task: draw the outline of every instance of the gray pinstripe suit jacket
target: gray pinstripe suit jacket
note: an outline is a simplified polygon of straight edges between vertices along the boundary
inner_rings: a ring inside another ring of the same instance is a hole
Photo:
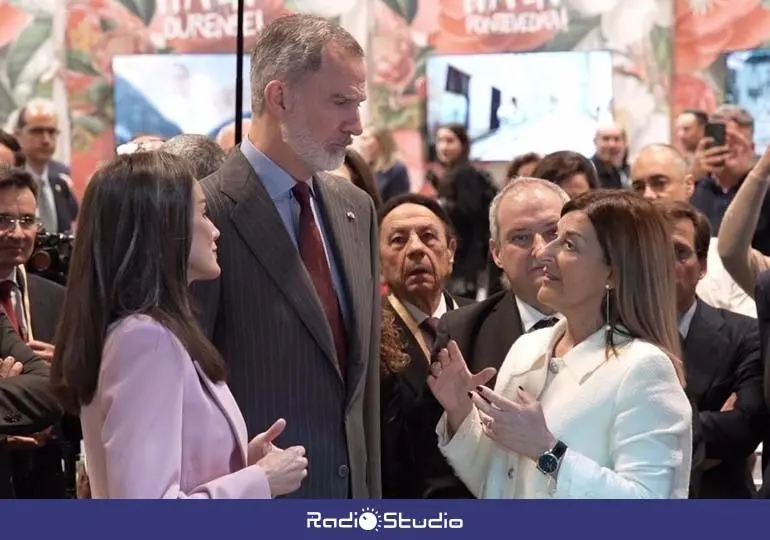
[[[246,419],[250,438],[264,430],[278,417],[287,419],[287,428],[275,443],[282,447],[301,444],[307,448],[309,463],[307,480],[293,496],[304,498],[377,498],[381,497],[380,466],[379,362],[380,315],[378,237],[374,205],[366,194],[348,182],[326,174],[318,174],[314,183],[334,257],[340,268],[349,306],[347,381],[343,381],[335,356],[332,333],[310,279],[298,253],[261,181],[240,151],[234,151],[219,171],[202,181],[211,219],[221,232],[218,244],[218,259],[223,273],[217,281],[196,283],[192,289],[207,333],[230,366],[228,383]]]

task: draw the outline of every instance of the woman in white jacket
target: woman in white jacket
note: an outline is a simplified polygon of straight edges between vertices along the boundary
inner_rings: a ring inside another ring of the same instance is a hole
[[[513,345],[501,367],[494,391],[482,386],[495,372],[489,368],[476,375],[470,373],[455,343],[451,342],[432,365],[429,386],[446,411],[437,427],[440,449],[468,488],[479,498],[687,498],[691,463],[691,408],[684,392],[675,307],[674,251],[663,218],[649,202],[630,192],[597,190],[587,193],[565,204],[556,239],[547,244],[536,234],[532,245],[543,268],[543,281],[537,298],[565,316],[556,326],[525,334]]]

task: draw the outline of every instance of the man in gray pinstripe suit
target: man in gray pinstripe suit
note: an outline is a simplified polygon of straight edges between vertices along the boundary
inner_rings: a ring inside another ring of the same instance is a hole
[[[371,198],[350,183],[322,172],[339,168],[352,137],[362,132],[358,106],[365,98],[365,63],[361,47],[346,30],[320,17],[296,14],[276,19],[261,32],[251,59],[251,77],[253,121],[247,136],[218,172],[202,181],[211,218],[221,232],[218,247],[221,278],[193,289],[206,328],[229,365],[229,384],[243,412],[251,437],[264,430],[278,417],[287,419],[287,428],[277,441],[278,446],[305,445],[309,457],[308,478],[294,496],[308,498],[380,498],[379,336],[380,311],[376,216]]]

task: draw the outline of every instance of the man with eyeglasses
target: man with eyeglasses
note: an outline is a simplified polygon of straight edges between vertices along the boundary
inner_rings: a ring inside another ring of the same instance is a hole
[[[52,360],[54,349],[52,344],[64,296],[64,288],[56,283],[25,272],[25,265],[33,253],[36,236],[41,225],[36,215],[37,186],[32,176],[22,169],[0,166],[0,308],[6,315],[14,331],[40,359],[48,363]],[[63,498],[67,490],[62,462],[62,441],[55,429],[50,428],[38,433],[9,437],[3,442],[11,454],[15,496],[22,498]]]
[[[679,315],[679,331],[682,342],[683,361],[687,383],[685,390],[696,407],[705,450],[705,460],[698,469],[700,484],[696,494],[698,498],[751,498],[755,492],[749,464],[752,455],[767,431],[770,421],[763,394],[763,370],[758,322],[754,319],[726,310],[712,307],[698,298],[696,291],[698,281],[706,274],[710,235],[710,226],[707,218],[687,202],[661,199],[655,201],[669,222],[676,258],[677,304]]]
[[[27,158],[25,169],[35,178],[38,188],[38,215],[46,231],[57,233],[71,231],[78,212],[78,204],[72,192],[68,167],[52,159],[55,152],[59,135],[58,120],[54,105],[51,101],[38,98],[32,100],[23,107],[18,115],[15,128],[15,133]]]

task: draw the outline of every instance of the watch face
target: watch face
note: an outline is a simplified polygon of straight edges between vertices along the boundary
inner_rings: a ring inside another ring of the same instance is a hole
[[[552,474],[557,470],[558,466],[558,459],[551,454],[546,454],[541,456],[538,462],[538,467],[543,473],[548,474]]]

